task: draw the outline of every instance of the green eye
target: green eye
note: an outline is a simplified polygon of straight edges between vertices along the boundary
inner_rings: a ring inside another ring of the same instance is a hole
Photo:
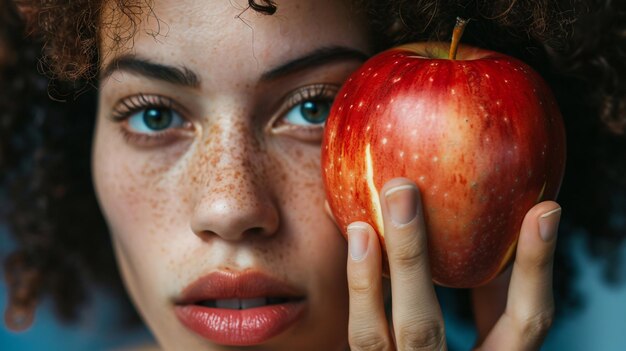
[[[307,100],[298,104],[288,111],[285,118],[289,123],[297,125],[323,125],[330,114],[331,101],[317,100]]]
[[[183,119],[175,112],[171,109],[165,108],[150,107],[139,111],[130,116],[128,120],[128,125],[134,132],[148,134],[165,130],[165,129],[181,127],[184,123]]]

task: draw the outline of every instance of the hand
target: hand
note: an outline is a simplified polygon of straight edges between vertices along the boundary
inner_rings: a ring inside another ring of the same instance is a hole
[[[347,267],[350,299],[349,326],[349,343],[352,350],[446,350],[444,322],[431,278],[424,223],[418,187],[408,179],[396,178],[385,184],[380,194],[390,272],[392,307],[391,322],[385,316],[380,244],[376,232],[368,223],[356,222],[348,226],[349,253]],[[544,202],[533,207],[527,214],[523,222],[505,311],[481,340],[480,350],[531,350],[538,349],[552,320],[553,312],[552,281],[552,263],[560,209],[555,202]],[[548,239],[543,241],[540,231]],[[552,215],[541,218],[546,212]]]

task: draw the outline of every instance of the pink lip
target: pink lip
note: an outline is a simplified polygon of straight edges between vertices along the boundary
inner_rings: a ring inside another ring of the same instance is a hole
[[[302,318],[305,310],[304,296],[291,286],[277,279],[256,271],[237,273],[218,271],[203,277],[188,286],[183,292],[175,307],[175,314],[183,325],[197,334],[218,344],[239,346],[260,344],[282,333]],[[249,299],[261,297],[285,298],[290,299],[280,303],[245,309],[231,309],[203,306],[198,303],[202,301],[221,299]]]

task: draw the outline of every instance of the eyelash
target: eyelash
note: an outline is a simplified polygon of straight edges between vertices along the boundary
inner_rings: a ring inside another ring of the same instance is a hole
[[[172,99],[159,95],[138,94],[120,100],[116,107],[112,113],[112,118],[116,121],[123,121],[133,114],[147,108],[163,108],[172,109],[174,104]]]
[[[324,98],[333,99],[337,92],[339,88],[338,86],[331,84],[316,84],[297,89],[289,94],[289,98],[286,104],[288,109],[292,108],[298,104],[308,100],[318,101]]]
[[[193,130],[193,126],[190,122],[186,121],[184,131],[180,128],[174,128],[148,134],[132,132],[128,127],[128,119],[137,112],[151,108],[172,110],[184,117],[184,113],[177,112],[184,109],[176,104],[174,100],[165,96],[148,94],[139,94],[121,99],[112,112],[111,118],[115,122],[121,123],[120,131],[125,140],[130,143],[145,146],[160,145],[175,141],[180,137],[182,133],[188,134],[189,130]]]
[[[287,94],[288,97],[280,109],[278,114],[270,123],[270,127],[275,133],[279,133],[283,131],[288,131],[296,134],[297,137],[308,141],[317,141],[321,140],[323,129],[323,125],[316,125],[306,126],[289,124],[284,121],[287,113],[296,106],[306,101],[323,101],[327,100],[331,105],[340,87],[339,85],[326,83],[322,83],[301,87]]]
[[[128,119],[136,113],[149,108],[170,109],[180,114],[183,119],[187,120],[184,113],[178,111],[187,112],[172,99],[161,95],[147,94],[142,93],[121,99],[113,110],[111,116],[113,121],[121,124],[120,130],[125,140],[130,143],[145,146],[160,145],[175,141],[183,134],[188,135],[189,131],[194,129],[190,121],[185,122],[185,128],[173,128],[149,134],[133,132],[128,129]],[[317,125],[307,126],[290,124],[284,121],[287,113],[296,106],[306,101],[327,101],[331,104],[340,86],[334,84],[328,84],[322,83],[301,87],[289,93],[279,109],[277,115],[272,120],[268,126],[276,133],[287,131],[306,141],[320,141],[323,130],[323,125]]]

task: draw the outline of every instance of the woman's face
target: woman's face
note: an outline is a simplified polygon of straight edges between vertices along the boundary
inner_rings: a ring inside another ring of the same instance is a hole
[[[332,0],[280,1],[275,15],[264,15],[247,8],[245,1],[155,0],[151,12],[145,9],[136,31],[128,31],[131,23],[110,4],[103,15],[101,83],[93,162],[96,190],[111,231],[117,257],[128,291],[147,324],[164,348],[185,350],[220,349],[220,345],[257,345],[261,349],[304,350],[329,350],[346,348],[347,330],[346,243],[324,211],[324,195],[320,172],[320,144],[323,125],[330,103],[340,85],[362,61],[369,48],[365,24],[348,2]],[[117,37],[135,34],[114,51]]]

